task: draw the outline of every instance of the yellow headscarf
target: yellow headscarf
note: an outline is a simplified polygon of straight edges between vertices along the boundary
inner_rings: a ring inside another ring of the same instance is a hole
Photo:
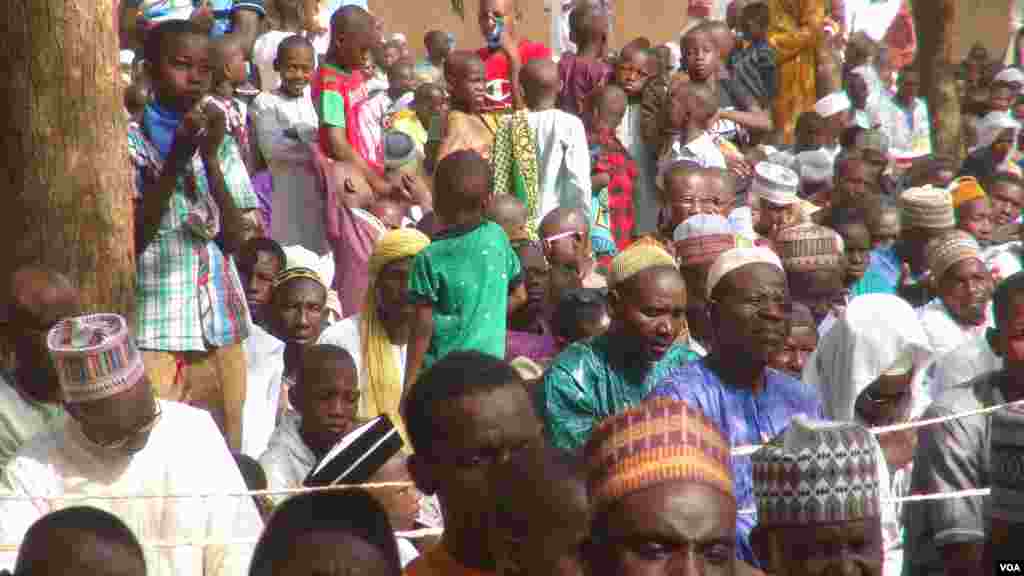
[[[359,419],[368,419],[387,413],[395,423],[401,422],[399,407],[401,401],[403,381],[390,339],[377,311],[377,293],[376,284],[378,276],[384,267],[394,262],[415,256],[430,244],[429,237],[415,229],[405,228],[387,232],[378,239],[369,261],[369,283],[359,328],[361,337],[363,358],[362,369],[366,375],[367,386],[359,401]]]

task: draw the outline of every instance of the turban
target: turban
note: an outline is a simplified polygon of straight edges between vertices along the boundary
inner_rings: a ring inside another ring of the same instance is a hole
[[[142,357],[129,333],[127,323],[123,317],[115,314],[94,314],[61,321],[49,331],[47,338],[47,346],[56,370],[65,401],[69,403],[82,403],[108,398],[131,388],[142,379],[144,372]]]
[[[784,271],[782,264],[777,255],[768,248],[758,247],[751,248],[737,248],[728,251],[719,256],[712,266],[708,274],[706,290],[706,296],[710,299],[714,289],[725,276],[734,271],[747,265],[758,263],[765,263],[777,267],[780,271]]]
[[[703,413],[684,402],[662,398],[645,401],[630,409],[610,417],[599,424],[586,445],[584,454],[588,471],[588,493],[592,503],[598,507],[607,506],[632,493],[669,482],[687,482],[707,485],[730,497],[735,499],[730,459],[730,446],[720,430]]]
[[[403,379],[394,350],[378,310],[376,282],[379,274],[384,267],[399,260],[416,256],[430,245],[430,238],[416,229],[405,228],[385,232],[377,241],[369,260],[369,271],[370,281],[366,294],[366,299],[359,323],[363,360],[360,381],[367,383],[360,396],[358,417],[362,419],[371,418],[384,414],[388,415],[394,422],[401,422],[399,406],[402,393]]]
[[[661,267],[669,267],[676,268],[676,262],[670,254],[658,245],[646,244],[634,244],[618,255],[612,260],[608,284],[610,288],[614,288],[643,271],[650,268]]]
[[[927,247],[927,262],[932,275],[936,280],[940,280],[950,267],[961,261],[973,258],[981,261],[981,250],[976,240],[968,233],[956,230],[930,241]]]
[[[900,197],[904,222],[907,227],[923,229],[937,229],[954,228],[955,220],[952,198],[946,190],[930,186],[924,186],[905,190]]]

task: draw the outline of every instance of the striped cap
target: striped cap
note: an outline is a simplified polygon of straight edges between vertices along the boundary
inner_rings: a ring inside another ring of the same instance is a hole
[[[94,314],[63,320],[51,329],[47,337],[47,344],[63,393],[64,400],[69,403],[84,403],[110,397],[133,387],[144,376],[144,368],[141,356],[130,334],[125,319],[117,314]]]
[[[784,269],[788,272],[805,272],[828,268],[839,268],[843,263],[844,247],[841,237],[833,229],[810,223],[806,223],[782,229],[776,239],[775,248],[779,255]]]

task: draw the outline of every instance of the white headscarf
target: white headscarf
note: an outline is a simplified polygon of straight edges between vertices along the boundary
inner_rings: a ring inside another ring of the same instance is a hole
[[[990,147],[1004,130],[1011,129],[1014,131],[1014,140],[1016,140],[1016,134],[1021,128],[1020,123],[1015,120],[1009,113],[1001,111],[993,111],[984,116],[977,124],[977,144],[968,151],[972,153],[983,148]]]
[[[851,301],[844,315],[822,339],[817,349],[809,358],[803,371],[803,381],[817,388],[823,401],[825,416],[830,419],[848,421],[857,420],[854,407],[859,394],[884,373],[909,355],[914,371],[912,386],[915,406],[926,406],[927,394],[922,384],[932,359],[930,344],[914,310],[907,302],[893,295],[883,294],[870,294],[857,297]]]

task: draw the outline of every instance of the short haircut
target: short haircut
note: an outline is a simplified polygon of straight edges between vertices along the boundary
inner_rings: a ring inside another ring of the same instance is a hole
[[[517,371],[508,363],[501,359],[475,351],[467,350],[454,352],[439,361],[417,379],[408,393],[404,417],[409,438],[415,454],[429,454],[432,450],[434,441],[445,436],[447,431],[437,412],[440,405],[450,401],[503,388],[507,386],[523,386],[523,380]]]
[[[270,238],[264,237],[255,237],[245,242],[239,251],[238,260],[238,266],[244,269],[251,270],[254,266],[258,259],[258,253],[263,252],[272,254],[278,261],[281,269],[283,270],[287,263],[287,258],[283,249],[279,243]]]
[[[583,323],[593,323],[599,321],[607,311],[608,303],[607,298],[601,290],[581,288],[567,290],[558,303],[554,315],[553,322],[555,330],[557,336],[570,341],[575,341],[581,337],[579,326]]]
[[[369,13],[361,7],[350,4],[343,6],[335,11],[331,18],[331,30],[332,36],[338,32],[348,32],[352,29],[365,29],[371,25]]]
[[[742,18],[748,20],[752,20],[763,23],[767,23],[770,18],[770,11],[766,2],[756,2],[745,6],[744,5],[742,12]]]
[[[227,56],[236,52],[245,58],[245,48],[240,37],[232,34],[225,34],[211,40],[209,53],[210,57],[210,63],[214,70],[214,75],[216,76],[221,73],[221,69],[227,62]]]
[[[296,373],[295,386],[298,389],[305,389],[305,382],[311,375],[307,373],[313,366],[319,367],[330,361],[335,361],[351,365],[354,371],[356,365],[353,357],[349,351],[344,348],[330,344],[316,344],[304,350],[302,354],[302,360]]]
[[[145,60],[152,65],[158,64],[162,58],[168,43],[180,37],[191,35],[207,38],[208,34],[198,25],[189,20],[169,20],[162,22],[146,33],[143,51]]]
[[[110,513],[90,506],[73,506],[47,514],[35,522],[24,536],[16,569],[17,574],[34,574],[32,563],[34,559],[25,557],[25,552],[32,549],[34,540],[45,544],[54,538],[54,531],[71,531],[89,534],[104,542],[120,544],[145,562],[145,558],[142,548],[137,538],[122,520]],[[88,550],[82,550],[77,553],[88,552]]]
[[[294,34],[283,39],[278,46],[277,54],[277,58],[280,58],[286,51],[298,48],[304,48],[312,51],[315,57],[315,49],[311,41],[307,38],[298,34]]]
[[[492,171],[489,163],[475,150],[458,150],[444,157],[435,167],[435,186],[440,192],[435,203],[435,210],[443,216],[455,214],[471,203],[477,201],[482,202],[490,194],[492,185]]]
[[[388,572],[378,576],[398,576],[402,573],[395,536],[386,512],[378,501],[362,488],[333,492],[306,493],[294,496],[278,506],[270,518],[255,548],[249,570],[249,576],[272,576],[280,574],[281,565],[290,558],[294,543],[314,532],[341,532],[365,541],[381,551],[388,564]]]
[[[1024,270],[1014,274],[1003,280],[996,288],[993,294],[993,305],[995,314],[996,326],[1000,329],[1005,328],[1006,314],[1012,297],[1024,291]]]
[[[436,93],[444,97],[445,92],[444,88],[437,84],[427,82],[419,85],[414,92],[414,97],[416,101],[423,99],[432,98]]]

